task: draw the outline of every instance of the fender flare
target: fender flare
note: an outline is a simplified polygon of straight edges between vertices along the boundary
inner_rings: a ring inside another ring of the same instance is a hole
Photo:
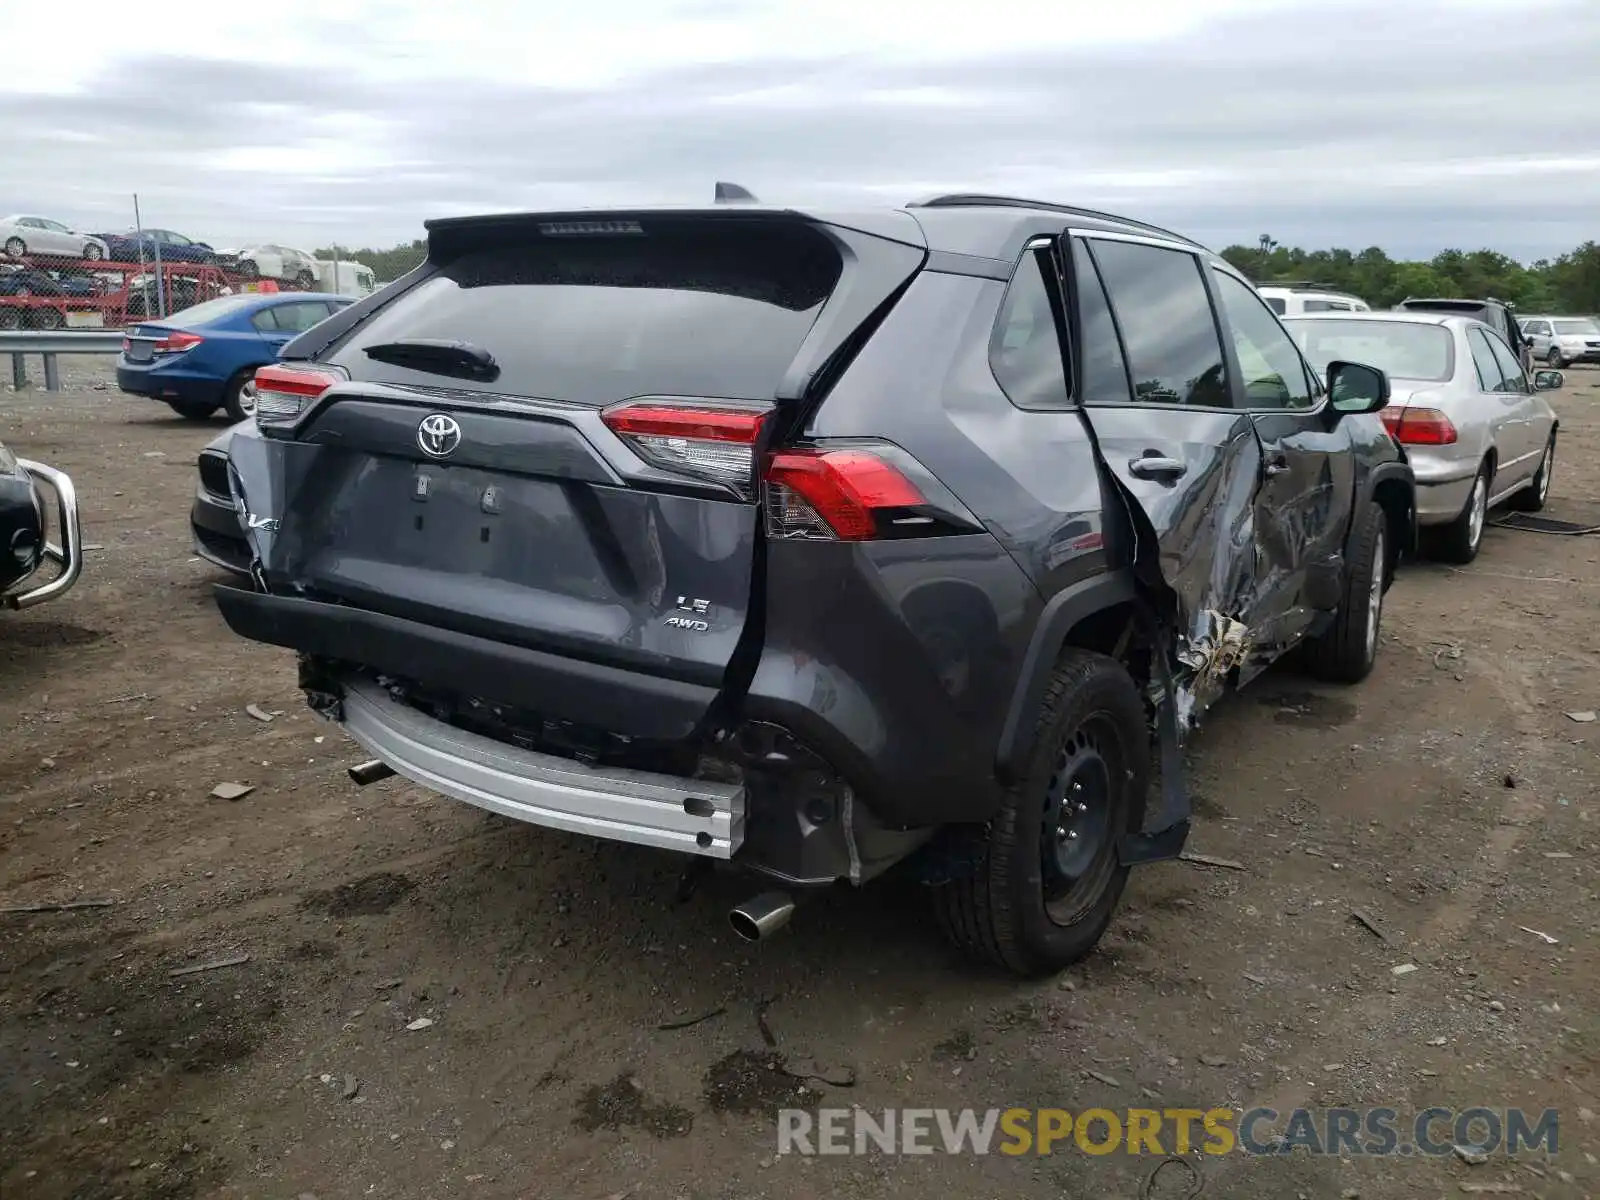
[[[1076,582],[1051,597],[1045,604],[1025,652],[996,751],[996,770],[1002,779],[1014,779],[1019,772],[1023,758],[1027,752],[1034,721],[1048,684],[1050,674],[1071,629],[1086,617],[1138,599],[1139,593],[1131,570],[1124,568]]]
[[[1403,482],[1411,499],[1409,530],[1408,536],[1400,548],[1400,557],[1410,557],[1416,553],[1418,532],[1415,516],[1415,476],[1410,464],[1403,461],[1391,461],[1378,464],[1369,471],[1363,485],[1357,514],[1363,513],[1368,505],[1376,503],[1375,495],[1378,485],[1389,480],[1398,480]],[[1350,544],[1359,526],[1359,521],[1353,520],[1346,538],[1346,561],[1349,561]]]

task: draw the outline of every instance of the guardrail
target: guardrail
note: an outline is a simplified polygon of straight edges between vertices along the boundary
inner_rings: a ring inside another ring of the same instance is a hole
[[[19,391],[28,386],[26,355],[32,353],[42,355],[46,390],[52,392],[60,391],[57,356],[63,354],[116,354],[121,352],[124,335],[121,330],[94,330],[90,331],[0,331],[0,354],[9,353],[11,357],[13,386]]]

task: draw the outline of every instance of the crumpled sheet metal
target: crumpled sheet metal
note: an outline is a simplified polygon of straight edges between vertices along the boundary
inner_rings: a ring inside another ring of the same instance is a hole
[[[1180,732],[1191,728],[1195,717],[1218,699],[1226,687],[1230,672],[1244,664],[1253,646],[1248,627],[1242,622],[1215,610],[1204,610],[1196,622],[1196,628],[1185,643],[1176,649],[1175,657],[1186,670],[1175,682]]]

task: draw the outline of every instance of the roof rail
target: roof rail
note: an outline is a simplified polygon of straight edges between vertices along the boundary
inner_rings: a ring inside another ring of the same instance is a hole
[[[1041,210],[1125,225],[1203,249],[1200,243],[1191,238],[1162,227],[1136,219],[1087,208],[1016,197],[976,193],[950,193],[910,202],[905,207],[917,208],[1001,207]]]

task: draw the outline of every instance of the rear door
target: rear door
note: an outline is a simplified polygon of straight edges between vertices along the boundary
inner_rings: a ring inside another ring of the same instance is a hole
[[[1531,320],[1524,325],[1524,334],[1529,343],[1532,356],[1537,359],[1542,359],[1548,355],[1553,336],[1551,322],[1543,320]]]
[[[1548,407],[1535,393],[1518,357],[1496,332],[1487,330],[1483,333],[1498,367],[1499,379],[1498,392],[1507,414],[1500,454],[1500,469],[1497,473],[1496,492],[1501,492],[1530,477],[1536,470],[1550,430],[1542,414]]]
[[[270,535],[255,542],[272,589],[319,595],[463,633],[698,684],[720,685],[746,631],[760,537],[757,474],[766,414],[804,389],[821,364],[922,263],[923,248],[821,224],[794,214],[720,212],[575,219],[532,217],[445,223],[430,236],[430,273],[366,316],[307,367],[347,375],[302,418],[294,398],[258,376],[258,415],[272,462],[240,465],[248,511]]]
[[[1097,331],[1092,317],[1080,317],[1081,354],[1100,354],[1114,346],[1123,372],[1102,372],[1104,383],[1083,393],[1084,410],[1106,464],[1141,513],[1157,553],[1140,555],[1149,581],[1169,588],[1176,607],[1181,658],[1200,670],[1213,661],[1226,672],[1224,640],[1237,644],[1235,622],[1249,622],[1255,602],[1256,562],[1253,503],[1260,476],[1261,453],[1249,414],[1234,406],[1222,342],[1199,254],[1180,243],[1075,230],[1072,245],[1074,285],[1080,309],[1108,307],[1115,320]]]

